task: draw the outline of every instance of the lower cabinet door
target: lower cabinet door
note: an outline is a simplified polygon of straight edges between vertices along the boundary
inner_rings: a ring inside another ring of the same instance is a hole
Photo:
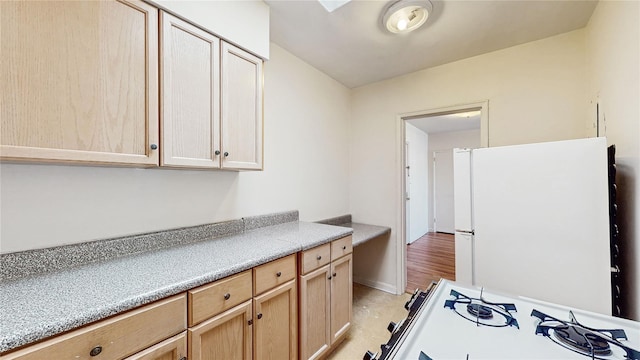
[[[329,348],[331,344],[330,314],[331,296],[331,266],[328,264],[316,270],[300,277],[300,358],[308,360],[320,358]]]
[[[352,317],[352,253],[332,262],[331,267],[331,327],[332,345],[337,341],[342,340],[342,336],[348,331],[351,325]]]
[[[296,280],[294,279],[273,289],[259,296],[254,298],[255,303],[254,328],[254,360],[271,359],[276,360],[297,359],[297,323]]]
[[[187,352],[187,332],[185,331],[175,336],[127,358],[124,360],[186,360]]]
[[[216,359],[235,360],[250,360],[252,355],[252,299],[241,304],[218,315],[188,330],[189,353],[188,358],[191,360],[212,360]]]

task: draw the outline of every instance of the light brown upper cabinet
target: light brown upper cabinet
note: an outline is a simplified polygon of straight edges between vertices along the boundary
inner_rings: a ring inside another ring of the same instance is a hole
[[[0,1],[0,23],[2,23],[0,67],[0,160],[24,160],[157,166],[158,160],[158,109],[158,10],[148,4],[137,0],[120,0],[116,1],[58,1],[52,2]]]
[[[258,170],[262,169],[262,60],[236,47],[221,41],[216,37],[161,10],[161,37],[160,41],[161,65],[161,166]]]
[[[220,160],[220,39],[161,10],[160,15],[161,30],[160,41],[161,60],[160,64],[161,84],[161,166],[212,168],[220,168]]]
[[[221,134],[222,160],[221,167],[225,169],[236,169],[261,170],[263,157],[263,97],[262,76],[263,63],[261,59],[225,42],[222,42],[221,99]]]

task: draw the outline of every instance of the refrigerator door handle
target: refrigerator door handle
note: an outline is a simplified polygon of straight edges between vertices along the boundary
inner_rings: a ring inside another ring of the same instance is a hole
[[[475,235],[475,231],[473,230],[462,230],[456,229],[455,232],[463,233],[468,234]]]

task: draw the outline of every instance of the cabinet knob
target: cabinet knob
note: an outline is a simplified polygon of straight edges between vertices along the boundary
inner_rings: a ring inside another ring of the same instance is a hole
[[[178,360],[187,360],[187,358],[186,357],[182,357]]]
[[[158,148],[157,144],[151,144],[150,147],[152,150],[156,150]]]
[[[228,152],[224,152],[223,156],[224,155],[226,157],[230,156],[229,155],[229,153]]]
[[[253,324],[253,320],[251,319],[250,318],[247,322],[249,327],[250,326]]]
[[[257,315],[257,319],[261,319],[263,315],[262,313],[258,313]]]
[[[93,357],[98,355],[102,352],[102,348],[101,346],[97,346],[92,349],[91,350],[89,354]]]
[[[346,250],[346,246],[347,245],[343,246],[343,250]]]
[[[214,154],[216,155],[220,155],[220,150],[215,150]]]
[[[337,273],[334,273],[331,275],[335,278],[337,275]]]
[[[276,273],[277,278],[278,277],[281,277],[282,273],[280,271]]]
[[[317,260],[321,260],[322,257],[320,256],[322,255],[318,255],[317,258]]]
[[[328,275],[328,280],[331,280],[332,278],[331,274],[329,277]]]
[[[226,293],[224,296],[225,301],[226,300],[229,300],[230,298],[230,293]]]

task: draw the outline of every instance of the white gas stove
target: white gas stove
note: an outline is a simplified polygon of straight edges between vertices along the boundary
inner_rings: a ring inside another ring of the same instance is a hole
[[[410,311],[408,317],[398,324],[391,323],[389,329],[392,333],[390,341],[382,346],[379,353],[366,352],[364,360],[410,359],[414,360],[475,359],[621,359],[640,360],[640,323],[527,298],[507,295],[485,289],[465,286],[442,279],[438,284],[423,292],[417,291],[405,307]]]

